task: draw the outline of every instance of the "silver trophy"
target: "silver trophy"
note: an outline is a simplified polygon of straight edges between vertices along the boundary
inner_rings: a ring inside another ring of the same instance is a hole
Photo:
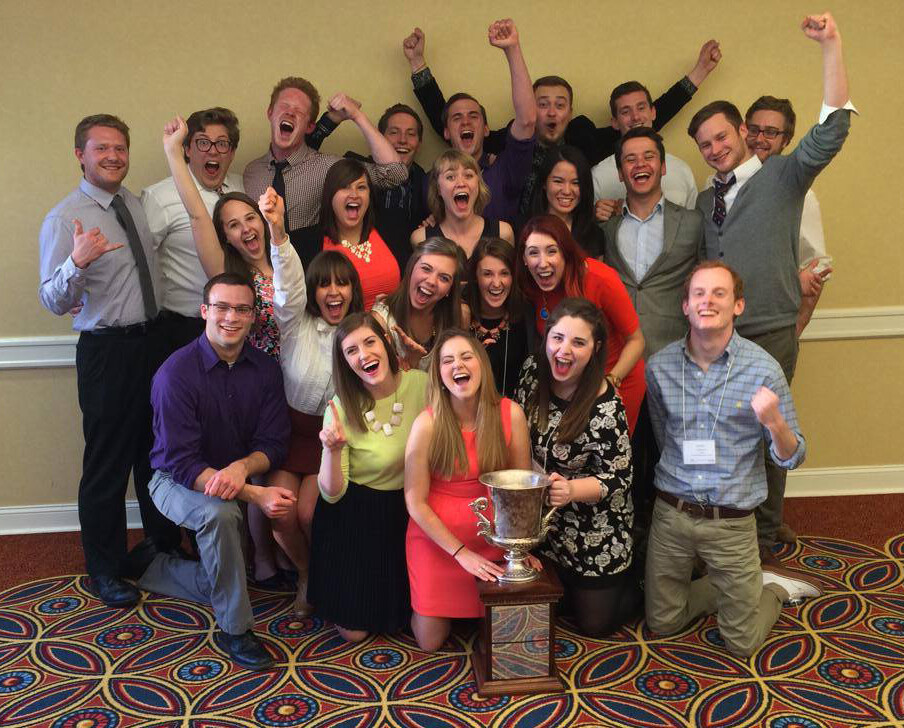
[[[483,536],[488,542],[505,550],[505,573],[497,579],[502,583],[522,583],[531,581],[538,577],[538,571],[528,564],[527,553],[545,539],[555,507],[550,508],[544,513],[545,496],[551,480],[545,475],[528,470],[511,469],[487,473],[480,476],[479,481],[488,488],[489,497],[480,497],[468,504],[478,519],[478,534]],[[492,500],[495,518],[493,523],[483,514]]]

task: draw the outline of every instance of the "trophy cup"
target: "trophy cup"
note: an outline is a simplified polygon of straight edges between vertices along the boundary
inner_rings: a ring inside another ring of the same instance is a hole
[[[478,532],[490,543],[504,549],[505,573],[495,582],[477,581],[478,594],[484,609],[478,640],[471,655],[479,694],[486,696],[523,693],[560,692],[563,688],[554,659],[555,639],[555,605],[564,593],[552,566],[538,570],[529,565],[527,553],[545,538],[555,508],[544,509],[545,497],[550,481],[546,475],[526,470],[504,470],[481,475],[480,482],[488,488],[488,497],[477,498],[469,504],[478,519]],[[492,523],[484,514],[491,501],[494,510]]]

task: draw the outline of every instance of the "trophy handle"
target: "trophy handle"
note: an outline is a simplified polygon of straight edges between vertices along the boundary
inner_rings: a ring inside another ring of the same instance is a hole
[[[549,510],[542,516],[538,538],[541,542],[545,538],[549,530],[551,520],[558,508],[558,506],[550,506]]]
[[[490,538],[494,536],[491,522],[486,517],[482,512],[488,508],[488,499],[485,497],[479,497],[470,503],[469,506],[478,519],[478,535]]]

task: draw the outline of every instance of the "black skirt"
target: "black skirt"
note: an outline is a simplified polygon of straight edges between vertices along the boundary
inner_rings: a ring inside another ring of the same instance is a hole
[[[314,606],[317,615],[343,628],[373,632],[394,633],[405,627],[410,619],[410,598],[405,549],[405,537],[408,521],[403,490],[379,491],[350,481],[343,498],[332,504],[319,497],[313,517],[308,599]]]

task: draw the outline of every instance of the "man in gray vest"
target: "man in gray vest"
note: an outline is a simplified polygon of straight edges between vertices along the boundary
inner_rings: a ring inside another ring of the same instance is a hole
[[[792,154],[772,157],[763,162],[746,146],[747,129],[736,106],[726,101],[715,101],[697,112],[690,122],[687,133],[694,139],[705,161],[715,170],[714,187],[700,194],[696,208],[703,213],[707,257],[725,262],[735,268],[748,285],[745,311],[736,324],[740,334],[761,346],[780,363],[789,383],[793,376],[798,352],[796,328],[801,299],[798,252],[801,215],[805,196],[814,179],[840,150],[848,133],[853,107],[850,103],[840,35],[831,14],[808,16],[802,23],[803,34],[821,44],[823,58],[824,102],[818,122],[802,139]],[[758,534],[763,562],[776,561],[772,550],[781,521],[785,482],[785,471],[772,466],[767,457],[768,498],[757,509]]]

